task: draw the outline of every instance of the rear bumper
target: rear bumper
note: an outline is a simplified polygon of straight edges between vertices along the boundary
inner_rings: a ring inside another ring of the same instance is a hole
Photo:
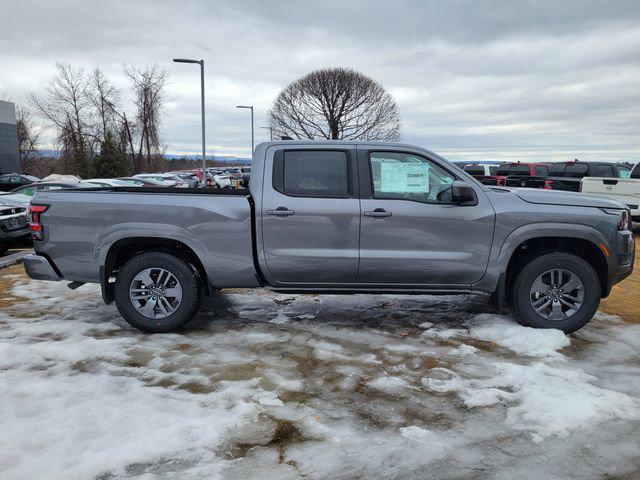
[[[38,280],[59,281],[63,279],[62,278],[47,258],[36,254],[30,254],[23,257],[23,262],[25,270],[29,277]]]

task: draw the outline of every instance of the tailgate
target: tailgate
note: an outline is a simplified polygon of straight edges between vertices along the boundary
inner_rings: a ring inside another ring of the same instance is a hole
[[[632,214],[637,215],[640,202],[640,180],[636,179],[606,178],[596,177],[586,177],[582,179],[581,188],[581,192],[602,196],[613,199],[628,206],[632,210]]]
[[[505,181],[505,185],[509,187],[530,188],[544,188],[545,177],[527,176],[508,176]]]

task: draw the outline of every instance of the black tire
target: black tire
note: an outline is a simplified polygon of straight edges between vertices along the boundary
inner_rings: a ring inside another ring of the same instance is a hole
[[[171,254],[160,252],[149,252],[137,256],[128,261],[120,270],[116,280],[115,293],[115,302],[119,312],[128,323],[139,330],[150,333],[166,333],[178,330],[188,323],[198,311],[203,299],[203,287],[197,270],[184,260]],[[150,318],[137,311],[130,298],[129,289],[135,277],[141,272],[150,268],[161,268],[170,272],[179,282],[182,289],[182,298],[180,304],[172,314],[163,318],[156,319]]]
[[[516,319],[523,325],[538,328],[550,328],[559,329],[568,334],[581,328],[589,322],[595,314],[599,305],[601,297],[601,285],[598,276],[593,268],[585,260],[572,254],[563,252],[545,254],[532,260],[524,266],[517,276],[513,290],[513,309]],[[581,306],[569,317],[562,320],[550,320],[538,315],[531,304],[531,287],[538,276],[551,269],[564,269],[578,276],[584,288],[584,298]]]
[[[5,244],[0,243],[0,255],[4,254],[9,248],[9,246]]]

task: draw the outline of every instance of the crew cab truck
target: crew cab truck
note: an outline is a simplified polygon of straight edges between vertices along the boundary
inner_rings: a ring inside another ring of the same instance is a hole
[[[580,191],[581,180],[586,177],[598,177],[619,178],[628,177],[629,173],[629,167],[625,165],[607,162],[588,162],[575,160],[568,162],[562,162],[553,164],[547,178],[544,182],[544,189],[571,191],[576,192]]]
[[[587,323],[613,285],[631,274],[634,257],[634,238],[629,229],[629,209],[615,201],[577,194],[484,186],[433,152],[413,146],[389,143],[287,140],[260,144],[255,149],[249,190],[227,190],[108,187],[92,189],[38,192],[32,202],[32,228],[35,253],[24,258],[25,271],[34,279],[70,281],[72,289],[85,282],[100,283],[105,303],[115,302],[119,312],[131,325],[148,332],[169,332],[184,326],[196,313],[204,296],[229,287],[263,287],[280,292],[345,293],[487,294],[498,308],[508,301],[517,319],[525,325],[574,331]]]

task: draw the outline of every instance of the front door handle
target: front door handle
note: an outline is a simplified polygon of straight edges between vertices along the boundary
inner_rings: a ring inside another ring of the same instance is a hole
[[[364,214],[365,216],[372,217],[381,218],[388,217],[392,216],[392,212],[387,211],[382,208],[377,208],[372,211],[365,211]]]
[[[290,210],[285,207],[281,206],[274,210],[267,210],[266,214],[271,215],[283,217],[289,216],[294,214],[294,210]]]

